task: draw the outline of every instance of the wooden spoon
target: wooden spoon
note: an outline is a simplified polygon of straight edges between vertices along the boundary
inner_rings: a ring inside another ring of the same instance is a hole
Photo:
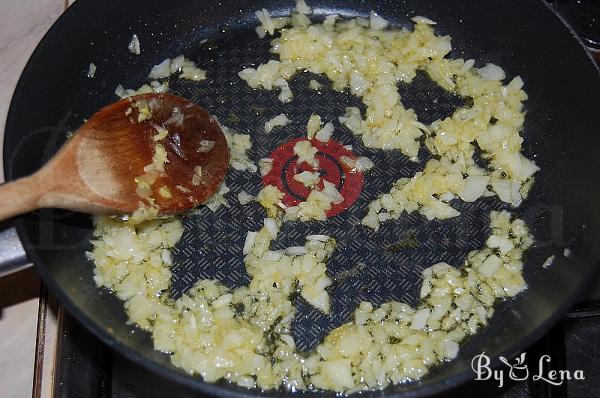
[[[60,208],[89,213],[110,215],[131,214],[142,204],[149,206],[153,203],[161,215],[173,215],[195,207],[208,198],[218,189],[225,176],[229,161],[229,153],[225,137],[218,124],[204,109],[186,99],[168,94],[144,94],[120,100],[103,108],[82,125],[52,159],[35,174],[0,186],[0,220],[40,208]],[[167,162],[153,162],[158,144],[165,149]],[[165,171],[156,170],[157,166]]]

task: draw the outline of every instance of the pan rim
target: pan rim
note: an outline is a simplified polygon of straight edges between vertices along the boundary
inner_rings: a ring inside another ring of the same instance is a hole
[[[255,389],[245,392],[233,390],[226,385],[205,382],[200,377],[187,374],[182,369],[170,368],[145,356],[134,349],[119,341],[106,330],[94,322],[70,299],[54,280],[45,268],[28,235],[22,218],[16,218],[15,224],[19,237],[23,243],[27,256],[31,260],[51,291],[74,317],[106,345],[115,350],[129,360],[159,375],[192,389],[216,396],[247,398],[263,395],[263,391]],[[570,296],[542,322],[531,332],[520,339],[503,352],[499,353],[492,358],[490,366],[494,368],[500,365],[499,356],[511,357],[518,354],[524,347],[528,347],[544,335],[552,326],[556,324],[591,285],[600,265],[600,259],[583,271],[582,280],[577,287],[577,293]],[[86,0],[80,0],[66,9],[64,13],[56,20],[37,45],[24,68],[13,93],[6,120],[5,131],[14,131],[13,126],[18,102],[23,94],[22,83],[36,62],[37,57],[55,30],[81,8]],[[473,371],[466,370],[453,376],[448,379],[408,391],[393,394],[389,396],[416,397],[429,396],[455,387],[474,378]],[[593,56],[587,49],[581,39],[559,14],[548,4],[542,0],[535,0],[541,3],[554,15],[559,19],[586,54],[592,65],[600,77],[600,66],[594,62]],[[7,146],[3,145],[4,160],[3,165],[5,173],[13,174],[10,170],[7,153]],[[6,175],[7,182],[15,178],[11,175]],[[409,384],[418,385],[418,381]]]

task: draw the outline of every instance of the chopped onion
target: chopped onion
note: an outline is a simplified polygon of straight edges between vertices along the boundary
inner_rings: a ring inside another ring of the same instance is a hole
[[[309,82],[309,88],[313,90],[317,91],[322,89],[323,85],[316,80],[312,79]]]
[[[305,0],[296,0],[296,5],[295,9],[298,13],[303,14],[311,14],[312,11],[310,7],[306,4]]]
[[[293,256],[299,256],[304,255],[308,252],[305,246],[292,246],[294,247],[289,247],[285,249],[286,254]]]
[[[364,172],[369,170],[373,168],[374,164],[371,160],[366,157],[360,156],[362,157],[357,158],[355,162],[355,167],[357,171]]]
[[[291,17],[291,22],[293,27],[301,27],[305,28],[311,25],[311,21],[310,20],[306,15],[299,13],[293,13]]]
[[[318,166],[318,162],[315,156],[319,150],[313,147],[309,141],[304,140],[296,143],[293,149],[295,155],[298,156],[298,163],[306,162],[307,163],[314,167]]]
[[[161,126],[155,124],[153,126],[157,132],[153,137],[152,137],[154,141],[158,141],[162,140],[167,137],[169,133],[168,130]]]
[[[479,268],[479,271],[484,277],[489,278],[496,272],[502,263],[499,257],[493,254],[486,258]]]
[[[479,68],[478,71],[479,75],[485,80],[495,81],[499,81],[504,80],[506,76],[504,70],[498,66],[490,63],[487,63],[483,68]]]
[[[370,13],[369,24],[370,22],[370,27],[375,30],[381,30],[386,28],[389,24],[390,23],[376,13],[372,11]]]
[[[428,18],[421,16],[416,16],[410,19],[415,23],[419,24],[436,25],[437,23]]]
[[[475,62],[473,59],[470,59],[466,60],[462,67],[460,71],[462,73],[464,73],[468,71],[474,66]]]
[[[330,236],[324,235],[317,234],[313,235],[308,235],[306,238],[306,240],[312,241],[311,240],[323,242],[326,242],[331,239]]]
[[[486,242],[486,245],[491,248],[498,248],[501,254],[506,254],[515,247],[511,240],[505,237],[496,235],[491,235]]]
[[[259,161],[258,165],[261,177],[265,176],[271,171],[273,163],[273,159],[269,158],[261,158]]]
[[[268,10],[263,8],[255,13],[255,14],[261,23],[262,24],[262,28],[271,35],[275,34],[274,33],[275,27],[272,19]]]
[[[555,255],[551,255],[546,259],[542,265],[543,268],[545,269],[549,267],[554,263],[555,259]]]
[[[157,79],[169,77],[171,74],[170,69],[171,63],[171,59],[169,58],[164,59],[161,63],[154,66],[152,68],[148,76],[149,79]]]
[[[243,248],[243,255],[248,255],[254,245],[258,232],[253,231],[249,231],[246,236],[246,237]]]
[[[180,55],[176,57],[171,61],[169,71],[170,69],[170,74],[180,73],[182,69],[185,62],[186,61],[184,55]]]
[[[269,120],[270,121],[265,122],[264,129],[266,133],[270,133],[272,129],[276,127],[280,127],[288,125],[291,121],[285,114],[282,113],[278,115]]]
[[[251,202],[255,199],[254,196],[250,195],[244,191],[241,191],[237,196],[238,200],[241,205],[245,205]]]
[[[356,160],[348,156],[341,156],[340,158],[340,162],[345,165],[349,167],[350,169],[354,169],[355,168]]]
[[[94,78],[97,68],[95,64],[90,62],[87,74],[88,79],[89,78]]]
[[[137,55],[141,53],[140,43],[137,35],[133,34],[128,46],[129,51]]]
[[[172,196],[172,194],[170,190],[167,186],[161,186],[159,189],[159,195],[164,198],[171,198]]]
[[[306,129],[307,129],[307,136],[309,140],[314,138],[317,132],[321,129],[321,125],[322,121],[320,116],[316,114],[311,114],[308,121]]]
[[[311,188],[317,185],[320,181],[320,176],[318,172],[303,171],[301,173],[294,175],[293,179],[301,183],[305,186]]]
[[[321,192],[325,195],[330,198],[332,203],[335,204],[339,204],[343,202],[344,198],[339,192],[336,188],[335,185],[330,182],[326,180],[323,180],[323,184],[324,186]]]
[[[479,198],[483,196],[489,181],[489,176],[479,175],[469,175],[465,180],[465,185],[463,189],[459,194],[462,200],[466,202],[474,202]]]
[[[411,324],[411,329],[418,330],[420,330],[424,328],[430,315],[430,310],[427,308],[423,308],[415,313],[412,317]]]
[[[333,123],[329,122],[325,124],[323,128],[318,131],[315,135],[316,139],[322,142],[328,142],[330,139],[334,130],[334,128]]]
[[[276,239],[279,229],[275,220],[276,219],[269,218],[265,218],[264,221],[264,225],[269,233],[272,239]]]
[[[165,124],[171,124],[177,126],[182,126],[184,122],[184,115],[178,107],[175,107],[171,115],[167,121],[166,120]]]

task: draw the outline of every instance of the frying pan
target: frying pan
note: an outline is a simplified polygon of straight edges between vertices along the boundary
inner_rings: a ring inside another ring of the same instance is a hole
[[[600,192],[595,175],[600,168],[598,122],[600,78],[592,61],[570,29],[542,2],[513,0],[403,1],[316,0],[311,2],[317,19],[333,12],[346,16],[367,15],[372,9],[397,26],[410,26],[410,16],[423,15],[437,21],[436,32],[453,36],[452,57],[475,58],[480,66],[489,61],[502,66],[509,76],[522,75],[528,95],[524,150],[541,168],[530,196],[516,212],[526,220],[536,239],[535,247],[527,253],[524,274],[529,288],[514,299],[499,304],[488,326],[464,343],[457,359],[433,368],[421,381],[393,386],[364,396],[424,396],[447,389],[473,377],[470,362],[474,355],[485,351],[497,365],[499,355],[512,356],[526,349],[566,312],[591,280],[600,252]],[[113,93],[118,83],[135,88],[143,84],[151,67],[166,58],[184,54],[209,72],[209,81],[200,84],[173,82],[172,91],[200,103],[227,125],[253,137],[252,159],[268,156],[273,147],[301,135],[308,116],[313,112],[334,121],[350,103],[362,106],[356,98],[327,89],[320,95],[305,88],[312,77],[329,86],[326,79],[301,73],[290,84],[297,97],[290,106],[277,102],[276,93],[250,90],[237,76],[238,71],[270,59],[268,40],[256,38],[254,10],[265,7],[275,16],[289,14],[294,5],[290,1],[214,2],[204,0],[103,2],[79,0],[56,22],[34,52],[15,90],[7,121],[3,163],[9,180],[34,172],[62,145],[67,134],[98,109],[116,99]],[[486,236],[489,210],[505,208],[493,197],[472,204],[455,203],[462,215],[452,220],[428,222],[415,213],[386,224],[378,234],[351,223],[362,216],[366,204],[402,176],[409,176],[422,167],[427,157],[423,152],[419,163],[412,163],[400,154],[366,149],[338,124],[335,138],[374,160],[377,169],[365,179],[364,190],[354,207],[324,223],[286,224],[279,246],[290,246],[311,232],[334,235],[340,246],[327,268],[335,282],[330,291],[333,316],[324,316],[300,300],[293,328],[299,348],[310,349],[330,330],[348,320],[360,299],[376,304],[393,299],[415,304],[422,269],[442,260],[460,266],[467,252],[482,246]],[[219,396],[244,397],[259,393],[226,383],[209,384],[172,366],[167,355],[154,351],[149,336],[128,323],[122,304],[110,292],[97,289],[92,279],[93,266],[86,259],[92,225],[90,216],[49,209],[22,216],[14,221],[29,258],[35,263],[46,284],[69,311],[104,342],[137,363],[195,389]],[[176,297],[201,277],[215,277],[232,287],[249,282],[240,257],[245,231],[257,229],[264,214],[258,206],[242,208],[230,193],[231,208],[211,213],[207,208],[185,220],[185,236],[176,248],[172,295]],[[450,114],[462,102],[420,75],[413,84],[399,86],[405,106],[413,108],[425,124]],[[231,171],[226,179],[233,192],[256,192],[260,185],[259,176]],[[261,134],[263,122],[284,111],[295,121],[277,134]],[[395,253],[386,250],[408,232],[420,244]],[[126,47],[134,32],[141,38],[142,54],[135,57]],[[98,67],[95,79],[86,78],[88,64],[93,61]],[[551,254],[556,254],[555,265],[545,270],[540,265]],[[567,246],[573,254],[568,258],[560,255]],[[270,391],[265,396],[282,396],[283,391]],[[365,266],[351,273],[359,263]]]

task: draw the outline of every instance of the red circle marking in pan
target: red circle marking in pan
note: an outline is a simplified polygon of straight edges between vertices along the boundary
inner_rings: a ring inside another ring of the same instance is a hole
[[[352,169],[339,160],[343,155],[356,160],[357,156],[350,150],[345,148],[340,143],[331,140],[326,143],[315,140],[309,141],[318,151],[315,157],[319,162],[318,170],[316,170],[305,162],[299,164],[293,150],[294,146],[297,142],[307,140],[306,138],[299,138],[284,143],[273,151],[270,157],[273,161],[272,170],[262,178],[263,186],[274,185],[284,194],[283,202],[287,207],[295,206],[306,200],[311,190],[299,182],[293,179],[294,175],[305,171],[318,171],[321,176],[321,180],[325,179],[334,185],[343,197],[344,201],[338,204],[332,204],[332,208],[326,212],[327,218],[336,215],[353,205],[361,193],[364,179],[363,173]],[[316,186],[320,191],[323,187],[323,181]]]

